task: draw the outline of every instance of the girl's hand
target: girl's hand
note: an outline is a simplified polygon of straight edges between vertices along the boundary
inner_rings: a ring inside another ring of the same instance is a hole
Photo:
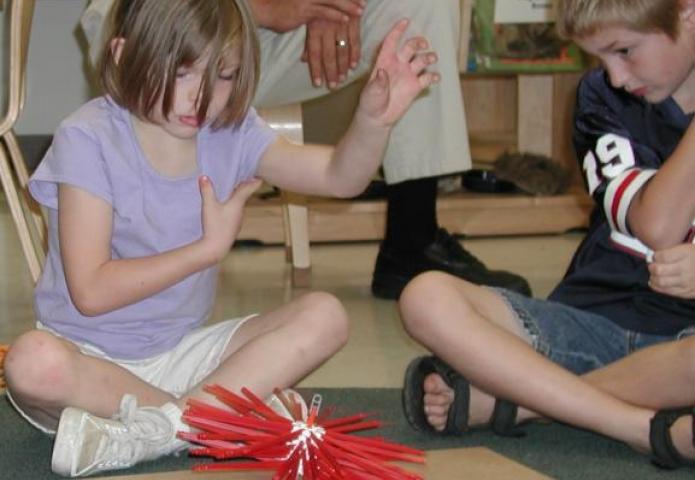
[[[263,184],[259,178],[240,183],[226,201],[221,203],[217,200],[212,183],[207,176],[201,176],[199,182],[202,201],[202,220],[203,236],[202,240],[214,263],[221,261],[228,253],[236,238],[241,227],[243,216],[243,210],[248,199]]]
[[[383,42],[369,81],[363,90],[355,118],[363,117],[377,126],[390,127],[399,120],[414,100],[422,91],[440,80],[439,73],[427,71],[428,67],[437,61],[436,53],[428,51],[429,44],[424,37],[409,38],[403,45],[399,47],[403,35],[410,21],[404,19],[398,22],[385,38]]]
[[[649,285],[654,291],[668,295],[688,299],[695,299],[695,245],[688,243],[655,252],[652,263],[647,266],[650,274]]]

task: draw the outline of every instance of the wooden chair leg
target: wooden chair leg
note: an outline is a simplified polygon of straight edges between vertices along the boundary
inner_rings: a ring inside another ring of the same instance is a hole
[[[308,211],[305,197],[295,194],[282,191],[283,205],[283,217],[285,224],[285,242],[286,260],[291,263],[292,273],[291,277],[293,286],[301,288],[310,286],[310,256],[308,226]],[[292,141],[299,144],[303,143],[303,136],[302,113],[300,103],[285,106],[263,109],[258,112],[270,126]]]
[[[283,209],[285,213],[286,223],[285,227],[286,235],[289,240],[288,251],[292,265],[292,286],[299,288],[305,288],[310,286],[311,280],[311,268],[308,229],[308,210],[305,198],[288,192],[283,192]]]
[[[34,230],[40,243],[45,244],[46,240],[45,223],[41,211],[41,207],[30,195],[27,189],[29,179],[29,175],[24,158],[14,131],[10,130],[6,134],[4,138],[7,149],[19,184],[20,192],[24,197],[25,205],[29,211],[34,224]],[[46,251],[46,245],[44,245],[44,251]]]
[[[28,263],[33,282],[37,282],[41,272],[41,266],[42,260],[39,255],[33,240],[28,222],[21,201],[19,192],[15,183],[8,153],[5,148],[0,146],[0,179],[19,237],[22,249]]]

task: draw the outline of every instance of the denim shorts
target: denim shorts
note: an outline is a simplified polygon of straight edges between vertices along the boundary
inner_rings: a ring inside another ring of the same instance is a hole
[[[577,374],[582,374],[614,362],[642,348],[661,343],[680,339],[695,334],[695,325],[673,335],[658,335],[641,333],[625,329],[612,321],[607,317],[548,300],[529,298],[505,289],[493,288],[508,304],[524,329],[528,334],[534,349],[554,362]]]

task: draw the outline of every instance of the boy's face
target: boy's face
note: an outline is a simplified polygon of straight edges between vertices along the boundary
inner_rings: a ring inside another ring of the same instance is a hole
[[[688,28],[682,28],[681,33],[675,41],[664,33],[657,32],[651,33],[638,32],[618,25],[604,27],[593,34],[574,39],[584,50],[600,59],[607,71],[612,85],[617,88],[623,88],[634,95],[653,103],[660,102],[673,95],[677,101],[686,88],[691,89],[691,83],[695,77],[693,71],[695,67],[695,47],[692,34]]]

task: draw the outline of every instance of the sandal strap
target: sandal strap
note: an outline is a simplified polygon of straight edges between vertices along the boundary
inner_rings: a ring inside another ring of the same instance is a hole
[[[446,426],[444,432],[453,435],[460,435],[468,430],[468,426],[470,402],[470,385],[468,381],[446,363],[437,357],[432,357],[432,364],[435,371],[454,392],[454,400],[450,406],[447,416]]]
[[[518,406],[515,404],[506,400],[498,398],[495,402],[494,409],[490,419],[490,426],[494,433],[500,436],[517,438],[525,436],[527,433],[516,425]]]
[[[666,469],[675,469],[687,464],[692,463],[683,457],[674,446],[670,432],[670,428],[675,422],[679,418],[693,413],[693,409],[689,407],[688,408],[668,409],[658,411],[653,417],[650,422],[649,440],[652,451],[653,463],[659,467]]]
[[[468,382],[443,361],[433,356],[424,356],[412,360],[406,371],[402,393],[402,400],[404,413],[409,424],[417,430],[439,435],[460,435],[468,430],[468,415],[470,399],[470,392]],[[454,400],[449,409],[445,427],[443,431],[436,431],[428,422],[424,409],[424,394],[423,387],[426,377],[432,373],[437,373],[448,386],[454,390]]]

